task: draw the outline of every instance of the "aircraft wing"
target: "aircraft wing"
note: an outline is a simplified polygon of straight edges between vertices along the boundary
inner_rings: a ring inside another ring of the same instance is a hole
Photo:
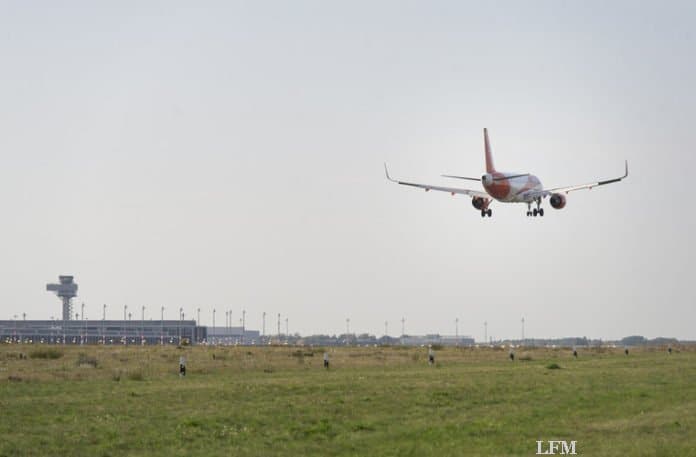
[[[628,176],[628,166],[626,160],[625,165],[625,173],[623,176],[606,180],[593,182],[585,184],[578,185],[565,187],[561,187],[543,190],[543,196],[549,195],[555,193],[568,193],[572,191],[587,189],[592,189],[592,188],[621,181]]]
[[[437,191],[448,192],[452,195],[459,194],[475,197],[479,197],[487,199],[491,199],[490,195],[483,191],[474,190],[459,188],[438,186],[426,184],[408,182],[396,180],[390,177],[386,164],[385,162],[384,166],[387,179],[393,182],[403,185],[414,187],[421,188],[427,191],[433,190]]]

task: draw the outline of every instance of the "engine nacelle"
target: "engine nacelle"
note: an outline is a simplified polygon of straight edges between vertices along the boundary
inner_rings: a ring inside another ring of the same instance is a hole
[[[566,205],[566,199],[565,195],[561,194],[552,194],[550,199],[550,203],[553,208],[556,209],[561,209],[565,207]]]
[[[484,198],[480,197],[473,197],[472,199],[472,203],[473,207],[480,211],[482,209],[486,206],[486,202]]]

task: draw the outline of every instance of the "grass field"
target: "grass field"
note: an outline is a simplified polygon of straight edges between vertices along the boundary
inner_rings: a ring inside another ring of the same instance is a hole
[[[580,350],[577,361],[568,349],[517,349],[517,361],[510,362],[507,351],[484,348],[451,348],[437,351],[436,366],[428,366],[424,348],[330,348],[331,370],[322,369],[322,349],[275,348],[65,347],[2,345],[0,349],[0,456],[195,456],[478,456],[535,455],[538,440],[575,440],[579,456],[696,456],[696,348],[679,347],[669,356],[665,350],[634,350],[626,357],[621,349]],[[187,356],[188,376],[178,377],[178,357]],[[561,369],[549,368],[555,362]]]

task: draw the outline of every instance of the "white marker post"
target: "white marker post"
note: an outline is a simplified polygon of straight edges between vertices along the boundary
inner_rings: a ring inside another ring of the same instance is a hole
[[[179,361],[179,373],[180,377],[184,377],[186,374],[186,360],[184,356],[180,356]]]

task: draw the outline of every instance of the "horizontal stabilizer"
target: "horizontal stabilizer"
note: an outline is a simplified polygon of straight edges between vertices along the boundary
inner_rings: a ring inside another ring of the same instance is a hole
[[[481,181],[481,179],[479,178],[468,177],[452,175],[444,175],[444,174],[440,176],[444,177],[451,178],[468,180],[475,181]]]
[[[521,174],[509,176],[505,176],[493,178],[493,181],[500,181],[504,180],[513,179],[515,178],[529,176],[529,173],[525,173],[527,174]]]

